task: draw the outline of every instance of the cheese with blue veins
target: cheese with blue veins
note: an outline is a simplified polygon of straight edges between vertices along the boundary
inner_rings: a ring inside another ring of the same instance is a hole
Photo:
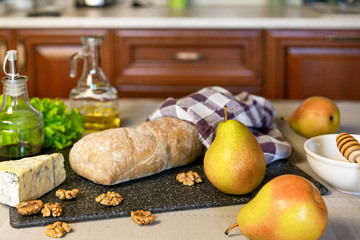
[[[22,201],[33,200],[37,199],[46,193],[52,190],[65,181],[66,173],[64,166],[64,157],[60,152],[48,155],[42,155],[15,160],[0,162],[0,202],[10,206],[15,206]]]

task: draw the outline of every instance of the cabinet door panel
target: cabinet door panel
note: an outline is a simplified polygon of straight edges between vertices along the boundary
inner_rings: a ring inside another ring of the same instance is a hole
[[[100,35],[104,36],[104,41],[101,47],[102,65],[105,72],[111,81],[113,77],[111,64],[112,60],[111,56],[111,41],[108,30],[81,30],[75,29],[69,30],[55,29],[57,30],[36,29],[28,30],[16,30],[16,37],[18,44],[20,59],[24,58],[21,63],[19,68],[22,74],[29,76],[28,84],[29,96],[42,98],[46,97],[53,98],[57,97],[64,98],[68,97],[71,89],[76,86],[77,82],[82,70],[81,68],[82,62],[80,59],[76,79],[69,78],[70,66],[70,57],[76,52],[82,49],[81,40],[81,36],[94,35]]]
[[[338,99],[345,98],[355,99],[359,97],[360,83],[360,48],[347,48],[325,47],[309,48],[305,47],[301,48],[297,47],[290,47],[288,51],[288,63],[287,67],[292,71],[287,71],[288,85],[287,89],[289,98],[303,98],[315,95],[323,95]]]
[[[13,43],[13,34],[11,30],[0,30],[0,65],[1,69],[2,69],[4,57],[6,56],[6,52],[11,49],[15,49],[15,45]],[[4,74],[2,70],[0,72],[0,77],[4,76]]]
[[[257,30],[237,31],[239,30],[230,31],[202,30],[198,31],[188,30],[118,30],[115,34],[115,45],[116,83],[121,96],[134,97],[138,96],[145,97],[180,97],[206,86],[219,85],[225,87],[234,92],[245,90],[255,93],[260,94],[262,81],[261,72],[261,40],[262,32]]]
[[[71,88],[75,87],[76,83],[76,79],[69,78],[70,67],[69,60],[69,56],[73,55],[77,51],[82,50],[80,46],[73,45],[65,46],[50,46],[42,45],[36,48],[34,59],[41,68],[37,68],[36,77],[36,95],[42,97],[68,97],[70,92]],[[77,69],[78,77],[81,72],[81,64],[79,64]]]
[[[304,98],[315,95],[320,95],[329,97],[335,99],[360,99],[360,56],[360,30],[269,30],[266,34],[267,53],[266,54],[266,78],[265,95],[270,98]]]
[[[5,75],[3,72],[2,68],[3,64],[3,61],[7,51],[12,49],[16,49],[16,45],[14,43],[14,35],[12,30],[0,30],[0,79],[4,77]],[[3,91],[3,85],[4,84],[0,83],[1,87],[0,88],[1,94]]]

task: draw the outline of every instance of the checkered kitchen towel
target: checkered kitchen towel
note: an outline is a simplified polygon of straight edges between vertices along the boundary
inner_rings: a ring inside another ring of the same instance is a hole
[[[273,120],[275,116],[275,110],[270,102],[266,99],[262,97],[253,95],[246,92],[242,92],[235,96],[225,89],[220,87],[208,87],[176,101],[174,98],[169,98],[161,104],[159,108],[152,113],[147,119],[150,120],[165,116],[178,118],[193,123],[198,127],[200,140],[207,149],[210,146],[216,134],[216,128],[220,121],[224,121],[224,106],[227,106],[228,119],[236,119],[248,127],[256,137],[264,152],[267,164],[279,159],[287,158],[292,153],[292,147],[283,137],[281,133],[277,128]]]

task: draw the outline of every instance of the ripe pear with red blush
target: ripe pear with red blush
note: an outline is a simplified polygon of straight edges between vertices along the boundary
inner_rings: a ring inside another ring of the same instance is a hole
[[[230,194],[239,195],[248,193],[254,190],[262,181],[265,175],[266,169],[266,163],[263,151],[260,145],[251,131],[243,124],[236,120],[230,119],[228,121],[225,106],[225,120],[219,123],[215,139],[207,150],[204,157],[204,171],[209,181],[219,190],[225,193]]]
[[[237,224],[233,224],[225,231],[227,235],[232,228],[239,226],[241,233],[249,239],[260,240],[296,240],[300,239],[307,240],[316,240],[320,238],[326,230],[328,222],[328,212],[325,203],[318,190],[313,184],[303,177],[291,174],[287,174],[275,178],[265,184],[253,199],[241,208],[237,217]]]
[[[319,96],[315,96],[307,98],[303,101],[291,116],[288,119],[284,118],[289,121],[290,127],[297,133],[308,138],[324,134],[329,134],[334,133],[338,130],[340,123],[340,113],[338,108],[336,104],[330,99],[325,97]]]

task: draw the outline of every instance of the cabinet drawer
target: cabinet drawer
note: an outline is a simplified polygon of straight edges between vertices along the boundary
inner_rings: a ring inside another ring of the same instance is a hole
[[[245,90],[259,94],[261,93],[261,39],[262,32],[258,30],[243,30],[239,31],[233,30],[229,31],[223,30],[119,30],[115,32],[115,67],[116,83],[121,96],[132,97],[166,97],[171,96],[178,97],[188,94],[205,86],[217,85],[225,87],[234,92]]]

